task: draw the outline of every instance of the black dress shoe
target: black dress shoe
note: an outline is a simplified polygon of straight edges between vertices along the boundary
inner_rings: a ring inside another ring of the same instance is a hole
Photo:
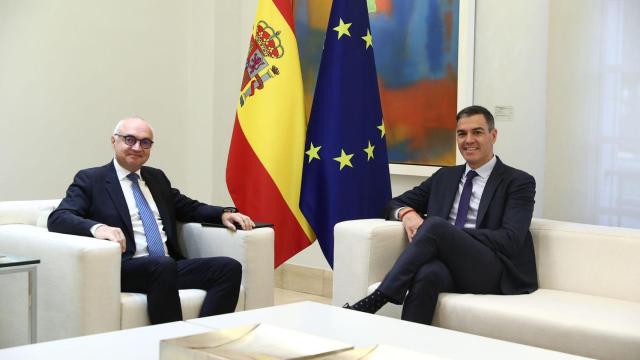
[[[348,302],[346,303],[341,307],[343,308],[353,310],[355,310]]]

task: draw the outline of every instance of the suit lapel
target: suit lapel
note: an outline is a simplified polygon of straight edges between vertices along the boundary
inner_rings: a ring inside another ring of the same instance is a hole
[[[454,204],[456,193],[457,195],[460,180],[464,173],[465,169],[465,165],[457,165],[451,173],[450,178],[446,179],[444,183],[446,187],[442,195],[443,197],[441,212],[439,215],[444,219],[448,219],[449,215]]]
[[[131,218],[121,186],[113,163],[112,162],[106,165],[107,169],[107,175],[105,179],[105,186],[110,197],[115,207],[123,222],[127,226],[126,230],[133,235],[133,231],[131,222]]]
[[[488,179],[482,194],[479,206],[476,223],[476,229],[481,224],[491,201],[496,190],[503,178],[502,174],[504,173],[505,168],[503,164],[500,159],[496,157],[496,163],[493,170],[490,175]]]
[[[166,201],[162,196],[162,186],[159,182],[157,178],[153,176],[151,172],[147,171],[147,170],[144,166],[141,170],[141,175],[146,184],[150,191],[158,209],[166,234],[170,234],[172,229],[169,221],[170,217]]]

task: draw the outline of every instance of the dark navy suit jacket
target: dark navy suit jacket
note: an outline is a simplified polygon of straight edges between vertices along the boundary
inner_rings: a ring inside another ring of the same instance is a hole
[[[534,178],[526,172],[507,166],[498,157],[495,166],[486,184],[480,201],[475,229],[465,228],[464,232],[494,251],[501,260],[505,269],[501,282],[501,287],[504,294],[516,294],[529,293],[537,289],[537,275],[532,237],[529,229],[534,208],[535,184]],[[411,207],[421,214],[440,217],[447,220],[458,190],[459,182],[465,171],[465,164],[453,167],[443,167],[418,186],[391,200],[387,210],[390,219],[393,215],[396,209],[403,206]]]
[[[129,212],[113,162],[103,166],[82,170],[77,173],[64,198],[58,207],[50,215],[48,219],[48,227],[50,231],[76,235],[92,237],[90,230],[92,226],[99,223],[120,228],[126,236],[127,247],[122,259],[131,258],[135,252],[135,241]],[[159,169],[143,166],[141,170],[141,175],[149,189],[157,206],[167,238],[167,245],[170,255],[177,259],[182,259],[177,240],[176,221],[187,222],[210,222],[221,223],[222,207],[211,206],[191,199],[183,195],[176,189],[172,188],[170,182],[164,173]]]

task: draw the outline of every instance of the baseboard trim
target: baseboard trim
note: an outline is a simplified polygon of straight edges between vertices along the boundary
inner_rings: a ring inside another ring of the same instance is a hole
[[[275,286],[279,288],[332,298],[332,271],[292,264],[284,263],[275,270]]]

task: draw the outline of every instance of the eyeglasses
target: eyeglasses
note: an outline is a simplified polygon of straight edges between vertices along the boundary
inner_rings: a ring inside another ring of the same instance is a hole
[[[125,144],[131,147],[135,146],[136,143],[139,143],[141,148],[146,149],[150,149],[152,146],[154,142],[151,140],[146,138],[142,139],[139,139],[134,136],[130,135],[125,135],[117,134],[117,133],[113,135],[116,136],[121,137],[124,141]]]

